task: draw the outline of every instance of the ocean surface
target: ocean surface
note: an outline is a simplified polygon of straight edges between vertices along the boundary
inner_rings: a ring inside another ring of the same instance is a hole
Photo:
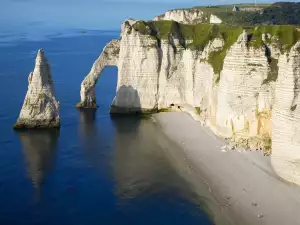
[[[197,195],[180,171],[187,168],[179,168],[166,152],[172,151],[172,145],[169,145],[151,119],[132,117],[111,117],[108,112],[116,91],[117,75],[117,68],[109,67],[105,69],[97,84],[97,97],[98,109],[81,111],[74,107],[79,100],[80,84],[105,45],[113,38],[118,38],[119,33],[111,31],[93,31],[81,32],[76,30],[71,32],[48,34],[44,36],[32,35],[17,36],[12,33],[0,33],[0,78],[1,82],[0,95],[0,206],[0,225],[28,225],[35,224],[50,225],[54,224],[91,225],[95,224],[112,225],[161,225],[194,225],[211,225],[210,218],[204,213],[201,197]],[[27,89],[29,73],[33,70],[35,58],[38,48],[43,48],[50,63],[57,97],[61,104],[61,129],[57,131],[31,131],[15,132],[12,128],[19,114]]]

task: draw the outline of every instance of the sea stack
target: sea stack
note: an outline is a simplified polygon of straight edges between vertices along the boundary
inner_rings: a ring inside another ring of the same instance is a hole
[[[32,128],[60,128],[59,103],[56,98],[53,84],[52,75],[50,70],[50,66],[46,58],[42,49],[40,49],[37,54],[35,66],[34,71],[30,73],[28,80],[28,89],[21,111],[18,119],[14,127],[15,129]]]

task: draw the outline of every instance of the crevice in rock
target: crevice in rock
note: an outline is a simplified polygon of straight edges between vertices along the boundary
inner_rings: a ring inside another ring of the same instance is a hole
[[[267,84],[271,82],[275,82],[277,80],[278,76],[279,67],[278,66],[278,59],[275,58],[271,56],[271,51],[269,47],[265,44],[264,43],[265,51],[265,55],[267,59],[269,68],[268,67],[268,72],[267,77],[264,81],[263,79],[262,85],[263,85]]]
[[[298,102],[299,94],[299,84],[300,78],[297,72],[298,71],[294,71],[294,95],[291,108],[291,111],[295,111],[297,107],[297,104],[294,103]],[[297,70],[296,68],[295,70]]]

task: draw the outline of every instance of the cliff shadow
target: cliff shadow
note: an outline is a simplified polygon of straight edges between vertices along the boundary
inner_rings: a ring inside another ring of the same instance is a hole
[[[131,85],[127,86],[126,85],[122,85],[117,91],[116,95],[112,102],[110,110],[110,114],[113,116],[118,115],[126,115],[139,114],[143,112],[144,111],[141,106],[141,103],[139,95],[137,90],[132,87]]]
[[[115,181],[115,194],[123,204],[123,200],[141,197],[148,197],[160,195],[164,196],[177,195],[176,193],[183,193],[188,191],[184,181],[176,172],[170,163],[170,159],[166,156],[164,148],[169,147],[165,145],[165,141],[161,142],[161,133],[152,121],[152,120],[139,117],[128,116],[130,117],[113,117],[113,121],[115,128],[114,142],[115,144],[115,152],[111,164]]]
[[[136,196],[143,192],[147,185],[145,184],[139,184],[139,182],[145,175],[144,170],[140,167],[140,163],[145,165],[141,159],[142,155],[142,151],[138,151],[141,147],[141,129],[142,119],[140,115],[142,111],[139,95],[137,90],[130,85],[129,86],[123,85],[118,90],[111,106],[110,114],[113,125],[115,129],[114,142],[115,148],[114,156],[112,160],[111,165],[116,184],[115,185],[115,191],[117,196],[121,198],[128,198]]]
[[[44,181],[47,174],[51,171],[53,164],[54,159],[57,151],[57,144],[59,136],[59,129],[52,129],[48,130],[21,130],[16,132],[19,136],[20,141],[22,146],[24,157],[26,164],[28,176],[31,180],[34,187],[39,191],[41,185]]]
[[[156,149],[153,145],[148,142],[151,138],[151,136],[146,135],[146,124],[137,116],[120,116],[116,117],[112,117],[113,123],[115,127],[115,133],[114,137],[115,151],[111,164],[113,175],[115,182],[115,194],[121,199],[129,199],[144,195],[147,195],[154,189],[153,186],[158,183],[156,178],[159,174],[157,168],[159,168],[155,159],[157,155],[151,150],[152,146]]]

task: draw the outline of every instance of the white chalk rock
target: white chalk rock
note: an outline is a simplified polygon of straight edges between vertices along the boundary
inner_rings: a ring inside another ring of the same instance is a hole
[[[210,18],[210,23],[213,24],[221,24],[222,22],[222,20],[218,17],[214,15],[211,15]]]
[[[118,67],[118,76],[117,93],[111,108],[111,113],[123,113],[155,111],[168,109],[172,106],[178,106],[184,111],[188,112],[193,118],[210,127],[216,135],[228,138],[237,145],[252,149],[265,149],[264,154],[268,154],[273,146],[272,164],[276,172],[282,177],[290,181],[300,184],[300,110],[299,105],[300,75],[300,43],[296,44],[288,54],[281,52],[278,46],[267,43],[258,47],[253,47],[249,42],[249,36],[246,30],[242,31],[236,41],[224,51],[225,41],[219,36],[208,42],[206,46],[190,48],[187,44],[193,40],[181,41],[182,37],[176,29],[166,38],[157,39],[154,32],[140,32],[132,25],[138,21],[131,20],[124,23],[122,27],[121,38],[118,44],[119,48],[119,53],[115,55],[109,53],[107,57],[99,60],[104,60],[102,65],[113,64]],[[103,67],[93,74],[95,64],[91,72],[83,83],[81,92],[82,102],[91,99],[94,104],[94,85]],[[209,59],[212,51],[218,54],[219,50],[226,54],[223,64],[218,64],[220,71]],[[272,38],[269,34],[261,35],[262,41]]]
[[[203,23],[220,24],[222,23],[222,20],[218,17],[217,16],[212,14],[210,15],[197,8],[192,8],[190,9],[182,9],[170,10],[163,14],[159,16],[157,16],[152,20],[156,21],[165,20],[170,20],[185,24],[194,24]]]
[[[56,128],[60,127],[59,103],[56,99],[55,92],[53,84],[52,76],[49,65],[42,49],[40,49],[37,54],[35,67],[33,72],[30,73],[28,80],[29,84],[28,89],[21,111],[18,119],[14,127],[15,129],[26,128]]]
[[[300,86],[300,41],[290,50],[289,54],[280,56],[279,61],[279,70],[278,81],[276,87],[275,102],[273,110],[272,126],[273,130],[272,141],[272,152],[271,161],[274,168],[278,175],[293,183],[300,184],[300,100],[299,96]]]
[[[172,20],[181,23],[185,24],[189,24],[204,23],[207,19],[205,16],[204,12],[198,9],[179,9],[177,10],[172,10],[168,11],[164,14],[156,17],[153,19],[154,21],[165,20]]]

